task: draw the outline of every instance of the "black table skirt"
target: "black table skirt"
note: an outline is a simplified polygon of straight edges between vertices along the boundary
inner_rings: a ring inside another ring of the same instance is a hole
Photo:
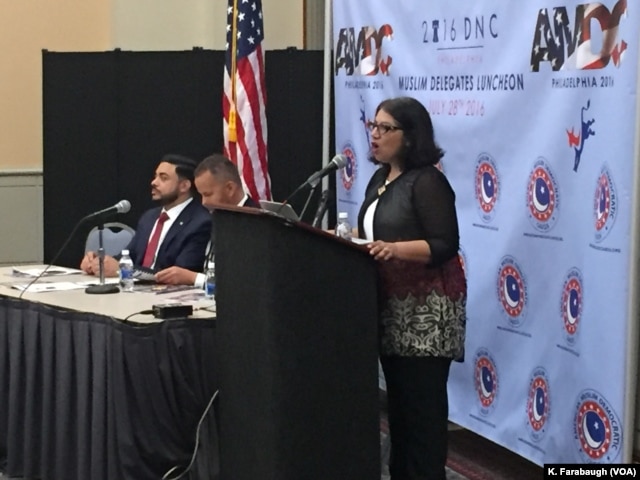
[[[198,422],[216,388],[215,349],[215,321],[188,319],[145,325],[124,324],[109,317],[55,308],[37,303],[0,296],[0,468],[6,475],[47,480],[130,480],[159,479],[176,464],[186,467],[192,456]],[[198,454],[191,472],[183,478],[208,480],[216,477],[219,469],[215,416],[212,407],[201,428]]]

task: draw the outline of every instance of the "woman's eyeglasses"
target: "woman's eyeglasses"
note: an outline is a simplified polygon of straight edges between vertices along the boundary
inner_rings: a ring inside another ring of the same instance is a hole
[[[377,123],[369,120],[366,124],[367,129],[372,133],[376,128],[381,136],[391,131],[402,130],[402,127],[393,125],[386,123]]]

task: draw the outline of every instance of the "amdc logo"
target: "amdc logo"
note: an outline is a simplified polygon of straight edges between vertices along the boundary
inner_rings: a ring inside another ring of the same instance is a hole
[[[562,295],[560,308],[563,325],[563,332],[566,343],[570,346],[575,346],[578,336],[583,306],[583,297],[584,293],[582,275],[579,269],[572,267],[566,275],[562,291]]]
[[[342,148],[342,152],[346,157],[348,161],[346,166],[341,171],[341,177],[343,186],[348,192],[352,187],[356,178],[357,168],[357,161],[355,151],[351,143],[347,142]]]
[[[619,456],[622,445],[623,432],[619,418],[607,400],[597,391],[590,389],[586,389],[579,394],[576,404],[574,421],[575,439],[580,457],[584,463],[614,463]]]
[[[527,203],[529,219],[536,230],[543,232],[547,232],[551,230],[556,223],[559,209],[559,196],[557,183],[545,159],[540,156],[535,163],[532,171],[529,177],[527,191]]]
[[[478,157],[476,165],[475,180],[475,189],[476,199],[478,203],[478,209],[481,219],[486,223],[491,222],[494,216],[496,204],[499,198],[500,190],[499,178],[496,166],[493,158],[487,153],[481,153]]]
[[[602,168],[598,179],[594,199],[595,240],[598,243],[602,242],[610,232],[614,225],[617,213],[617,191],[608,167],[605,163]]]
[[[498,290],[497,294],[500,302],[511,326],[516,327],[520,326],[524,321],[526,313],[527,296],[525,279],[519,266],[514,258],[508,255],[502,258],[498,274]]]
[[[528,420],[527,425],[530,437],[537,442],[544,436],[546,430],[545,427],[549,418],[550,411],[549,388],[549,383],[547,374],[545,369],[541,367],[536,367],[532,373],[530,379],[527,400],[527,416]]]
[[[495,363],[487,348],[482,347],[476,352],[474,364],[474,384],[480,403],[480,413],[485,416],[490,414],[495,408],[496,400],[498,393],[498,377]]]

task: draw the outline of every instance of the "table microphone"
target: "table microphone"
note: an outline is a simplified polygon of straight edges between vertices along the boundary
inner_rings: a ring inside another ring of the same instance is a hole
[[[99,217],[103,217],[117,213],[125,213],[129,211],[131,207],[129,200],[122,200],[111,207],[95,212],[84,217],[78,221],[71,232],[68,236],[60,249],[56,253],[50,263],[32,280],[28,284],[21,292],[18,298],[21,299],[23,295],[29,288],[33,284],[41,278],[47,271],[50,267],[54,265],[60,255],[68,245],[79,227],[84,223],[89,220],[95,219]]]
[[[115,214],[123,213],[127,213],[130,211],[131,205],[128,200],[121,200],[121,201],[112,206],[98,211],[88,215],[81,219],[80,223],[87,220],[91,219],[102,218]]]

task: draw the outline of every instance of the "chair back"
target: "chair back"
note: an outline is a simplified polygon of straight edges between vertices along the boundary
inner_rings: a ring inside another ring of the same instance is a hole
[[[131,240],[135,233],[135,229],[126,224],[119,222],[109,222],[104,224],[103,235],[103,245],[106,255],[112,256],[119,255],[123,249],[125,249]],[[86,240],[85,248],[85,252],[92,251],[96,252],[99,247],[99,229],[96,225],[89,233]]]

